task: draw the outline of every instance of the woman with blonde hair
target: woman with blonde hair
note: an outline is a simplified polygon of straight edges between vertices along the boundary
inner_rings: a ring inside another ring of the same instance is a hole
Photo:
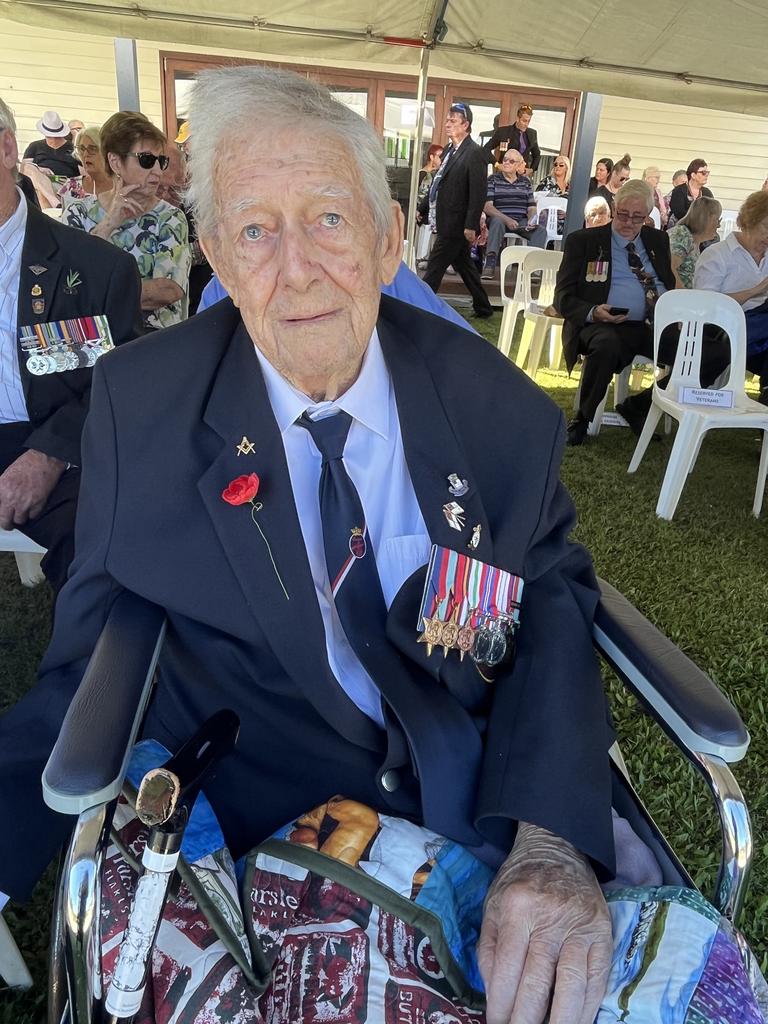
[[[625,182],[629,180],[630,176],[630,168],[631,156],[626,152],[623,157],[618,161],[614,163],[612,171],[605,185],[601,186],[595,191],[594,195],[600,196],[605,199],[608,204],[612,214],[614,209],[614,198],[616,194]]]
[[[101,129],[96,126],[87,126],[78,131],[75,138],[74,155],[81,166],[82,176],[70,178],[57,192],[62,206],[65,210],[73,201],[108,191],[111,187],[111,177],[106,168],[104,158],[101,151]]]
[[[671,253],[671,265],[677,288],[693,288],[694,273],[701,250],[701,245],[716,236],[722,210],[721,202],[701,195],[691,206],[686,216],[669,230],[668,235]]]
[[[760,376],[760,401],[768,406],[768,193],[761,190],[750,194],[740,208],[737,219],[737,229],[728,234],[725,239],[710,246],[699,256],[694,275],[694,288],[725,293],[739,303],[745,312],[747,335],[747,370]]]
[[[571,162],[567,155],[560,153],[555,158],[553,165],[552,174],[543,179],[536,188],[536,192],[544,192],[549,195],[567,197],[570,185],[571,169]]]
[[[659,184],[661,177],[661,173],[659,168],[655,166],[649,166],[643,170],[642,179],[652,188],[655,208],[659,211],[661,228],[665,228],[667,224],[669,214],[667,204],[663,194],[660,191]]]

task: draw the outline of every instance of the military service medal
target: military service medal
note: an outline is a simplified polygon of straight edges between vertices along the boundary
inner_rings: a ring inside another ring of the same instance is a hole
[[[419,618],[422,631],[418,641],[427,644],[427,655],[431,655],[435,647],[442,646],[444,657],[451,650],[458,650],[461,659],[468,653],[478,665],[496,666],[511,653],[514,646],[514,633],[518,627],[520,606],[524,583],[520,577],[453,550],[435,545],[432,550]],[[479,542],[479,528],[475,528],[477,537]]]

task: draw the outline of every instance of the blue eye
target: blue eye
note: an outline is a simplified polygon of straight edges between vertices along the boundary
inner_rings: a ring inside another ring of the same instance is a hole
[[[258,241],[262,236],[263,232],[261,228],[256,225],[248,225],[243,232],[247,240],[252,241]]]
[[[341,215],[334,213],[327,213],[322,216],[323,225],[330,227],[338,227],[342,220]]]

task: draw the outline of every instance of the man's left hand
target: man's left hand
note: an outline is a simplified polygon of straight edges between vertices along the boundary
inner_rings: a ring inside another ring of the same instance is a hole
[[[11,529],[37,517],[42,511],[51,493],[58,482],[66,467],[65,462],[33,449],[29,449],[16,459],[0,476],[0,528]]]
[[[592,1024],[604,994],[612,955],[611,922],[603,896],[588,861],[570,844],[543,829],[520,822],[514,848],[492,884],[486,904],[477,957],[487,992],[486,1024],[542,1024],[549,1009],[549,1024]]]
[[[469,243],[471,245],[475,243],[477,235],[475,231],[471,229],[464,229],[464,237]]]

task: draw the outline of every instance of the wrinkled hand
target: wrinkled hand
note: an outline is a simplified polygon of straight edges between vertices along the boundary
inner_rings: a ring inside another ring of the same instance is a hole
[[[611,924],[605,901],[592,870],[585,858],[568,843],[543,829],[520,823],[514,848],[492,884],[486,904],[477,957],[487,993],[486,1024],[542,1024],[551,1005],[549,1024],[592,1024],[604,994],[612,956]]]
[[[516,230],[519,226],[519,222],[513,218],[507,216],[505,219],[506,226],[511,230]]]
[[[65,462],[38,451],[30,449],[17,458],[0,476],[0,528],[9,529],[35,518],[41,513],[50,495],[65,469]]]
[[[142,213],[144,208],[143,198],[143,185],[127,185],[122,182],[118,182],[118,186],[113,191],[112,197],[106,211],[106,219],[113,228],[118,227],[127,220],[135,218]]]
[[[475,243],[477,237],[477,233],[471,229],[465,229],[463,233],[465,238],[471,245]]]
[[[628,319],[626,314],[617,316],[613,315],[609,312],[611,307],[606,303],[604,304],[596,305],[593,311],[592,316],[594,322],[618,323],[622,323]]]

